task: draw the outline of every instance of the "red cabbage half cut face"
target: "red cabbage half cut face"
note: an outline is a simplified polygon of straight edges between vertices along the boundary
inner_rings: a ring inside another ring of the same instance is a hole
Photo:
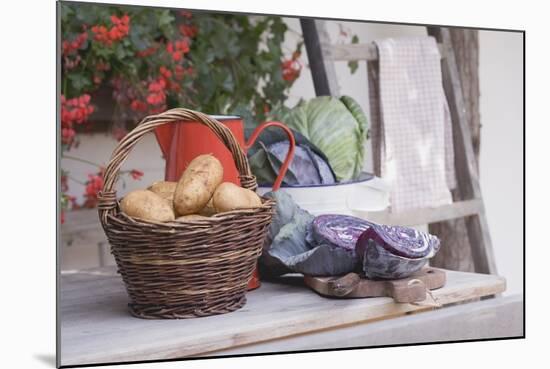
[[[313,221],[312,228],[314,238],[317,242],[322,243],[327,242],[335,246],[354,251],[355,249],[357,240],[362,233],[374,225],[373,223],[360,218],[344,215],[325,214],[317,216]]]
[[[412,228],[397,226],[392,226],[373,224],[365,233],[364,238],[371,239],[381,246],[393,255],[399,256],[411,259],[428,258],[432,257],[439,250],[440,242],[437,237],[425,232],[422,232]]]

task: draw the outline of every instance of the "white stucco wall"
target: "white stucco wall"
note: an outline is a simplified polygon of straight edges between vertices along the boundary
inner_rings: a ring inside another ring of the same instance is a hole
[[[486,31],[480,31],[480,88],[481,92],[480,103],[482,130],[480,158],[480,181],[499,274],[507,278],[509,292],[521,292],[523,288],[523,116],[523,35],[518,33]]]
[[[480,179],[499,273],[508,279],[508,293],[518,293],[522,291],[522,283],[523,190],[522,175],[523,171],[522,114],[523,109],[522,100],[523,82],[522,35],[508,32],[480,31],[480,80],[482,133],[480,165]],[[128,169],[136,168],[144,171],[145,175],[141,181],[126,180],[127,186],[120,192],[142,187],[163,177],[164,164],[153,136],[149,136],[140,143],[132,153],[124,167]],[[341,22],[360,38],[361,43],[379,38],[426,34],[425,27]],[[360,103],[364,110],[368,112],[366,64],[361,62],[356,73],[352,75],[345,62],[336,63],[336,71],[342,93],[352,96]],[[117,142],[105,134],[81,136],[81,146],[69,154],[105,164]],[[288,105],[293,106],[301,97],[307,99],[315,96],[310,71],[305,68],[291,90]],[[93,169],[88,165],[64,159],[61,165],[79,180]],[[70,181],[71,194],[79,196],[83,193],[83,186]],[[300,31],[299,20],[287,18],[287,23],[293,30]],[[334,23],[328,25],[329,32],[335,40],[339,27]],[[287,42],[290,50],[294,45],[296,36],[290,31]],[[367,169],[371,167],[370,156],[365,164]],[[307,57],[304,51],[303,60],[307,64]]]

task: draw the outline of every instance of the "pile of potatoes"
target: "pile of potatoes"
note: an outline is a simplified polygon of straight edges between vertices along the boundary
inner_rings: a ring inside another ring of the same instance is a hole
[[[252,208],[261,206],[260,197],[254,192],[229,182],[223,182],[223,168],[218,159],[211,155],[199,155],[191,162],[177,182],[158,181],[154,183],[145,190],[136,190],[129,193],[121,200],[120,205],[122,211],[131,217],[152,221],[163,222],[175,221],[182,222],[193,220],[206,219],[215,214],[232,210]]]

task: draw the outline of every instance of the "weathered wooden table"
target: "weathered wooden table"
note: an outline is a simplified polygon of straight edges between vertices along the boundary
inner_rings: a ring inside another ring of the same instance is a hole
[[[283,283],[263,282],[262,287],[247,294],[248,302],[242,309],[229,314],[184,320],[143,320],[130,316],[127,310],[127,296],[121,278],[113,267],[62,273],[60,285],[60,349],[61,365],[91,364],[105,362],[148,360],[248,353],[276,352],[347,347],[360,347],[399,343],[455,340],[523,335],[523,305],[520,297],[495,298],[464,304],[460,304],[505,291],[505,280],[497,276],[448,271],[446,287],[433,291],[434,298],[445,307],[434,310],[433,306],[394,303],[391,298],[374,298],[341,300],[324,298],[306,288],[301,277],[286,277]]]

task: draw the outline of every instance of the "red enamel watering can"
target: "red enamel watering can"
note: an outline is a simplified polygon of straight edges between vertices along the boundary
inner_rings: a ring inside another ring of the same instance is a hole
[[[204,125],[197,122],[188,121],[170,125],[164,125],[156,128],[155,134],[166,162],[165,171],[165,181],[178,181],[181,175],[191,161],[196,157],[203,154],[212,154],[220,161],[224,169],[223,181],[231,182],[240,185],[238,173],[232,154],[227,148],[215,135],[211,130]],[[273,126],[283,129],[287,135],[290,143],[289,150],[273,186],[273,191],[278,190],[294,155],[295,141],[291,130],[282,123],[273,121],[263,123],[255,129],[246,143],[244,136],[244,123],[241,117],[235,116],[210,116],[229,128],[236,140],[245,152],[252,146],[259,135],[265,128]],[[260,285],[258,269],[256,268],[248,285],[248,290],[257,289]]]

